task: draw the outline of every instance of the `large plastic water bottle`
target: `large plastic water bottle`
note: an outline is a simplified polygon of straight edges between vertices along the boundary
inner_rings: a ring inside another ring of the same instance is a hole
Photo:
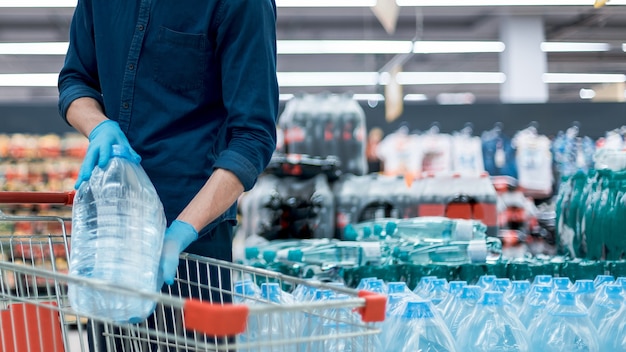
[[[455,306],[457,305],[458,301],[458,296],[462,291],[463,287],[467,286],[467,281],[450,281],[448,287],[449,285],[449,290],[448,294],[445,299],[439,303],[438,308],[444,318],[445,318],[450,310],[456,310]]]
[[[407,302],[404,311],[400,317],[392,336],[387,342],[385,347],[385,351],[392,352],[409,352],[418,351],[449,352],[458,351],[453,338],[442,318],[436,314],[432,305],[425,301],[416,300]]]
[[[467,241],[459,241],[432,243],[419,243],[395,247],[392,253],[395,259],[401,263],[408,263],[420,265],[427,264],[445,264],[458,265],[472,263],[494,263],[500,260],[502,255],[502,242],[497,238],[491,236],[486,238]]]
[[[553,286],[555,290],[567,290],[571,289],[573,285],[568,277],[554,277],[552,281]]]
[[[614,276],[608,275],[597,275],[595,279],[594,280],[594,286],[596,290],[596,291],[600,291],[603,286],[614,282],[615,280]]]
[[[530,282],[526,280],[516,280],[511,282],[511,287],[507,293],[505,293],[505,298],[509,303],[514,313],[519,313],[530,290]]]
[[[580,279],[582,280],[576,280],[575,284],[573,289],[576,293],[581,302],[585,305],[588,309],[594,301],[596,292],[594,284],[592,280]]]
[[[107,283],[150,292],[156,292],[159,262],[166,222],[163,207],[154,187],[143,169],[132,157],[128,148],[116,145],[112,149],[112,157],[109,163],[102,169],[96,166],[89,180],[81,184],[74,199],[72,218],[72,243],[70,257],[70,274],[84,278],[97,279]],[[138,322],[148,317],[155,308],[155,302],[130,295],[70,283],[68,294],[73,309],[80,313],[109,319],[120,322]]]
[[[599,352],[599,342],[596,330],[585,309],[576,303],[575,293],[570,291],[557,291],[555,295],[556,304],[550,306],[547,311],[534,320],[529,329],[533,351],[554,352],[567,352],[576,351]]]
[[[477,352],[500,351],[523,352],[530,351],[530,345],[528,336],[525,328],[516,316],[511,313],[509,309],[505,309],[504,298],[502,292],[490,291],[486,291],[472,313],[462,324],[458,332],[457,341],[457,346],[463,346],[463,351],[470,352]]]
[[[553,290],[552,286],[537,285],[532,287],[519,312],[520,320],[525,327],[527,327],[543,312],[550,301]]]
[[[599,337],[601,346],[600,351],[622,352],[626,352],[626,305],[622,305],[618,312],[612,317],[604,321],[598,329]]]
[[[324,245],[290,249],[286,252],[282,251],[278,252],[278,260],[283,261],[319,265],[323,267],[339,266],[342,267],[350,267],[381,263],[383,259],[383,250],[384,246],[379,242],[361,242],[341,241]]]
[[[600,292],[596,296],[592,304],[589,309],[589,317],[598,330],[603,322],[613,317],[619,310],[623,304],[624,299],[622,296],[622,289],[621,285],[615,284],[609,284],[603,286]]]
[[[260,327],[259,336],[266,340],[273,341],[284,339],[295,339],[299,331],[299,326],[302,316],[297,312],[275,312],[261,315],[259,327]],[[282,291],[278,283],[263,283],[261,286],[261,297],[263,301],[272,304],[276,304],[285,307],[293,304],[295,300],[289,293]],[[291,350],[293,346],[284,345],[279,348],[265,347],[260,351],[280,351],[287,352]]]
[[[448,315],[446,316],[445,320],[453,336],[456,337],[460,326],[464,325],[465,321],[474,310],[475,307],[482,294],[482,289],[478,286],[472,285],[468,285],[463,288],[461,293],[458,297],[459,302],[455,311],[450,310]]]

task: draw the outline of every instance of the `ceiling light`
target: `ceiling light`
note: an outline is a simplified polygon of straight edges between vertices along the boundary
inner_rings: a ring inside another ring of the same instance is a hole
[[[585,100],[592,99],[594,98],[596,94],[594,90],[592,89],[588,89],[582,88],[584,89],[580,89],[579,94],[580,98]]]
[[[593,0],[396,0],[396,3],[400,6],[442,7],[455,6],[457,7],[472,6],[584,6],[593,7]],[[626,5],[626,0],[612,0],[606,4],[609,5]]]
[[[410,53],[412,48],[411,41],[357,40],[279,40],[277,43],[277,50],[278,54],[389,54]]]
[[[427,96],[424,94],[408,94],[404,96],[404,101],[424,101],[428,100]]]
[[[423,54],[446,53],[491,53],[489,52],[497,53],[505,51],[505,44],[497,41],[419,41],[414,43],[414,47],[413,52]]]
[[[441,93],[437,95],[436,99],[439,104],[444,105],[458,105],[473,104],[475,101],[475,94],[468,92],[463,93]]]
[[[499,84],[504,83],[506,79],[506,75],[501,72],[399,72],[395,80],[401,85],[420,85],[443,84]]]
[[[593,43],[571,42],[545,42],[541,44],[541,50],[545,52],[597,52],[610,51],[611,47],[609,43]]]
[[[30,74],[0,74],[0,86],[5,87],[56,87],[58,79],[58,74],[54,73],[34,73]]]
[[[65,55],[67,52],[69,44],[68,42],[40,42],[36,43],[0,43],[0,54],[7,55]]]
[[[543,81],[546,83],[617,83],[626,82],[626,75],[622,74],[596,74],[574,73],[547,73],[543,75]]]
[[[379,80],[379,76],[377,72],[280,72],[277,74],[280,87],[312,87],[335,86],[374,86],[378,84]]]

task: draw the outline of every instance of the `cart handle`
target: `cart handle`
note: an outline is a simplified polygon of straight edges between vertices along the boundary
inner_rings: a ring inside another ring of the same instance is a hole
[[[49,204],[72,205],[76,191],[71,191],[69,192],[0,192],[0,204]]]

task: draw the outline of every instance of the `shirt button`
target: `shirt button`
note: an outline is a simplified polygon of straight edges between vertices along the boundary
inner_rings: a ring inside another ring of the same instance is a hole
[[[135,66],[133,64],[129,64],[128,68],[131,70],[135,70],[134,69]]]
[[[138,25],[137,28],[139,31],[143,31],[144,30],[144,26],[142,25]]]
[[[122,105],[124,109],[128,109],[129,107],[129,103],[125,102],[122,104]]]

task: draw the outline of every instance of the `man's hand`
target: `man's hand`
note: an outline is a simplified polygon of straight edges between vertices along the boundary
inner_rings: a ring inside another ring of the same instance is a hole
[[[116,144],[124,146],[130,150],[134,160],[138,163],[142,160],[137,153],[131,148],[127,138],[121,130],[117,122],[110,120],[104,120],[97,125],[89,134],[89,146],[85,157],[82,163],[76,184],[74,189],[78,189],[82,182],[89,180],[93,170],[97,164],[101,169],[106,166],[111,158],[112,152],[112,146]]]
[[[164,241],[159,268],[159,276],[163,281],[169,285],[173,285],[179,262],[179,255],[184,250],[194,241],[198,238],[198,233],[192,225],[180,220],[175,220],[165,232]]]

